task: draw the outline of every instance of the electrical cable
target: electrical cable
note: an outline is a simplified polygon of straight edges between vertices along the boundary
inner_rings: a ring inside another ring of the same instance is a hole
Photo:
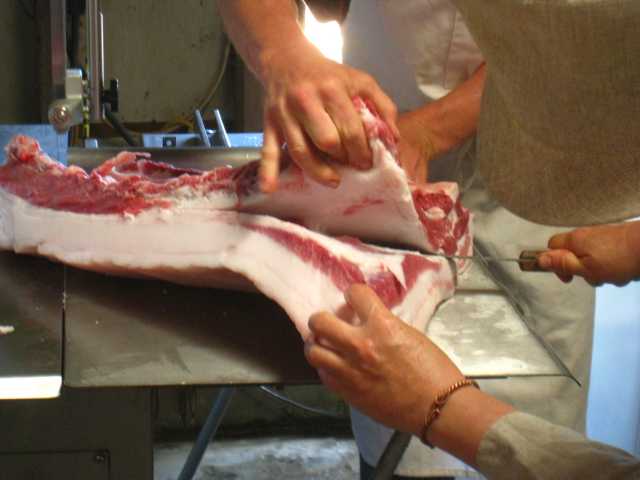
[[[197,109],[201,110],[201,111],[205,109],[213,99],[219,88],[222,82],[225,72],[226,72],[231,49],[231,43],[227,37],[226,44],[220,69],[219,70],[218,75],[214,82],[212,87],[202,102],[198,105]]]
[[[213,83],[210,89],[195,108],[201,111],[205,111],[206,107],[211,103],[221,84],[227,69],[229,59],[231,50],[231,42],[226,36],[226,44],[218,74]],[[195,124],[184,116],[180,116],[168,123],[161,130],[165,132],[171,132],[185,125],[190,131],[195,131]]]
[[[127,130],[117,117],[112,113],[107,106],[105,109],[105,116],[107,121],[122,138],[126,141],[129,146],[139,146],[129,130]]]
[[[342,415],[332,412],[314,407],[309,406],[293,400],[278,392],[269,387],[263,386],[259,386],[259,389],[271,396],[287,404],[308,412],[337,419],[341,419],[344,417]]]

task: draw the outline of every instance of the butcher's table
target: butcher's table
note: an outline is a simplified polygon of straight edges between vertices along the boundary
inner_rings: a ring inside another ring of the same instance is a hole
[[[62,387],[63,396],[75,397],[73,411],[96,412],[98,426],[86,427],[94,433],[82,438],[93,463],[109,462],[100,452],[114,450],[91,443],[97,429],[122,428],[151,436],[150,420],[140,420],[135,405],[145,405],[144,389],[123,389],[103,388],[104,394],[99,401],[86,393],[98,387],[144,387],[178,385],[308,384],[318,382],[317,375],[304,359],[302,342],[292,323],[277,305],[261,295],[210,289],[185,287],[159,281],[117,278],[60,266],[44,259],[1,252],[0,258],[0,331],[6,333],[0,336],[0,398],[47,398],[59,396]],[[429,325],[428,335],[450,355],[466,375],[478,378],[520,376],[571,376],[570,372],[547,346],[529,329],[526,317],[508,293],[494,282],[481,264],[475,264],[460,280],[456,295],[441,306]],[[0,456],[31,447],[39,430],[32,427],[24,434],[0,437]],[[15,402],[0,403],[0,424],[14,432],[25,430]],[[203,161],[211,163],[211,156],[224,155],[215,149],[191,149],[182,166],[196,166]],[[71,163],[98,162],[113,152],[82,150],[68,155]],[[51,407],[54,416],[70,415],[68,409]],[[243,162],[257,152],[235,152]],[[38,416],[50,401],[42,400],[38,409]],[[156,159],[163,160],[165,150],[156,152]],[[76,436],[68,432],[65,438]],[[132,455],[127,450],[121,456]]]

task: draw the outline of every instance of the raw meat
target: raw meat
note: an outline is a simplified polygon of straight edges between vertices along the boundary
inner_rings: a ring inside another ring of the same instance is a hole
[[[150,161],[147,155],[124,152],[87,174],[83,169],[61,165],[43,154],[35,140],[18,135],[7,148],[7,164],[0,168],[0,248],[41,255],[81,268],[119,275],[154,277],[191,285],[245,288],[253,286],[279,303],[289,315],[304,338],[308,333],[307,322],[309,315],[321,309],[344,313],[343,291],[354,282],[368,283],[397,315],[419,328],[423,329],[439,302],[453,294],[456,273],[446,259],[367,245],[353,238],[332,238],[308,228],[417,247],[427,251],[466,254],[470,253],[469,213],[460,205],[456,184],[410,185],[395,159],[395,145],[386,125],[362,103],[357,100],[374,154],[374,169],[363,173],[344,168],[340,189],[328,189],[308,180],[296,165],[289,163],[281,176],[279,193],[264,195],[257,188],[257,163],[238,168],[225,167],[206,172],[182,169]]]
[[[423,329],[437,305],[454,292],[454,271],[445,259],[428,257],[415,253],[367,246],[354,239],[335,239],[295,224],[267,216],[219,210],[162,208],[147,209],[135,215],[82,213],[46,208],[32,204],[0,188],[0,248],[41,255],[80,268],[117,275],[151,277],[189,285],[245,289],[253,285],[283,307],[303,337],[308,334],[307,320],[311,314],[321,310],[339,312],[344,306],[343,291],[353,282],[368,283],[398,316]]]

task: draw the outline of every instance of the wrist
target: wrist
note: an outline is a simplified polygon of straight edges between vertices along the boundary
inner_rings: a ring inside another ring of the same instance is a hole
[[[627,222],[627,234],[626,236],[628,249],[630,253],[631,258],[635,260],[633,272],[633,279],[636,280],[640,279],[640,221],[636,220],[636,221]]]
[[[264,45],[256,56],[256,67],[254,72],[263,85],[267,85],[272,79],[276,81],[288,70],[293,68],[300,58],[304,59],[312,57],[320,53],[307,39],[301,29],[296,26],[293,30],[286,34],[280,35]]]
[[[482,440],[493,424],[505,415],[513,411],[513,407],[494,398],[476,388],[468,387],[459,389],[452,394],[438,417],[430,427],[427,440],[433,445],[455,455],[470,465],[475,465],[475,456]]]

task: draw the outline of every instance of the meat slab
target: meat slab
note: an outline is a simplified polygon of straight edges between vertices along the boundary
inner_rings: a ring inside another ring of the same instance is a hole
[[[423,329],[438,304],[453,294],[455,273],[446,259],[405,251],[366,245],[352,237],[332,238],[325,233],[352,236],[418,248],[425,251],[465,254],[470,253],[469,213],[460,205],[456,184],[443,183],[420,186],[409,183],[395,159],[395,143],[387,127],[362,101],[357,101],[374,155],[374,168],[366,173],[344,168],[339,189],[329,189],[309,180],[297,166],[290,162],[281,174],[279,192],[265,196],[257,187],[257,163],[238,168],[224,167],[205,172],[178,168],[152,161],[149,156],[124,152],[88,173],[78,167],[66,167],[45,155],[35,140],[19,135],[7,147],[7,163],[0,168],[0,248],[46,256],[69,265],[110,274],[158,278],[190,285],[235,288],[256,288],[282,305],[304,338],[308,334],[307,319],[318,310],[344,311],[343,291],[354,282],[369,284],[399,317]]]

